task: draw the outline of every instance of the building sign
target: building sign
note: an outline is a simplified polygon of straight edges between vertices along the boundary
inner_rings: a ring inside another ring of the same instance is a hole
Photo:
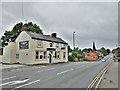
[[[28,49],[29,47],[29,43],[28,42],[30,41],[21,41],[23,42],[19,42],[19,48],[22,49]]]

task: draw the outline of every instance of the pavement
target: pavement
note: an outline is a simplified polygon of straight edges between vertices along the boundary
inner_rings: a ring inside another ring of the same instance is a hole
[[[99,88],[118,88],[118,64],[120,63],[116,62],[113,62],[111,66],[110,66],[108,70],[103,77],[101,82],[99,86]]]

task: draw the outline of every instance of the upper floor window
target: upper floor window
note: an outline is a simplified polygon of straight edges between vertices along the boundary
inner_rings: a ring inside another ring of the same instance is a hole
[[[22,49],[28,49],[29,47],[29,41],[21,41],[23,42],[19,42],[19,48]]]
[[[37,40],[37,47],[43,47],[43,41],[41,40]]]
[[[66,46],[64,43],[63,45],[64,49]]]
[[[59,48],[59,43],[56,43],[56,48]]]
[[[51,41],[50,43],[50,47],[53,47],[53,43]]]

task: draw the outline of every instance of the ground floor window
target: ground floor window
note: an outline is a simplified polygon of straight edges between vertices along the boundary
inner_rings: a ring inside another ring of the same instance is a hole
[[[63,52],[63,57],[65,60],[66,56],[66,52]]]
[[[46,51],[36,51],[36,59],[45,59],[46,57]]]
[[[60,58],[60,51],[56,51],[55,54],[55,58]]]
[[[40,59],[43,59],[43,51],[40,51]]]
[[[36,51],[36,59],[39,59],[39,53],[40,52]]]

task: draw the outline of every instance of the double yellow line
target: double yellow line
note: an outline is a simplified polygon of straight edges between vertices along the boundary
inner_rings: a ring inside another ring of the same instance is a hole
[[[102,69],[98,75],[97,73],[97,75],[94,79],[90,84],[86,90],[92,90],[90,89],[94,90],[98,90],[97,89],[104,75],[107,71],[109,67],[112,63],[110,63],[106,65],[105,68]]]

